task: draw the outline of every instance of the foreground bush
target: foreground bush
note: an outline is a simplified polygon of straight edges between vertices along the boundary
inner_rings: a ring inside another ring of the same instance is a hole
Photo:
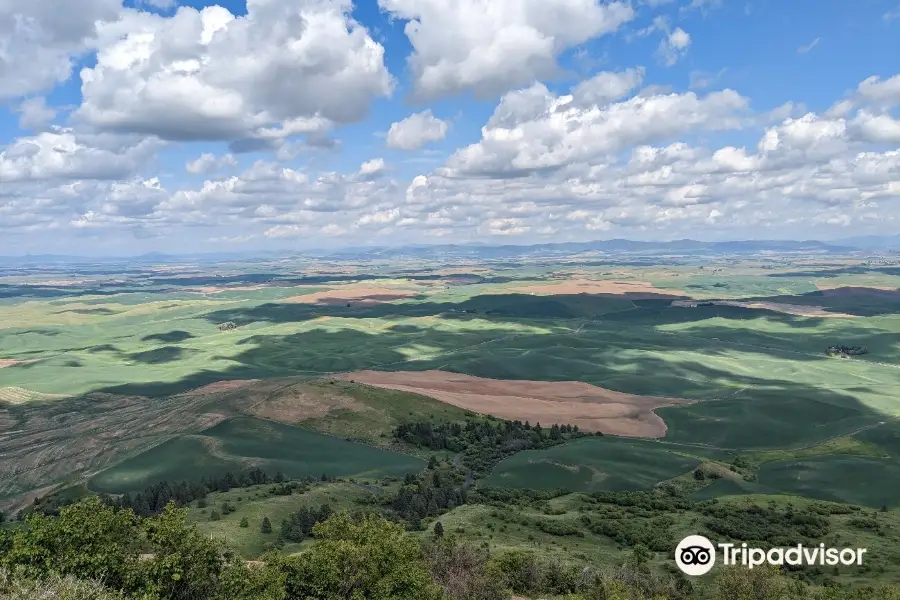
[[[29,578],[20,570],[15,574],[6,569],[0,569],[0,599],[7,600],[125,600],[122,596],[109,590],[97,581],[80,580],[70,575],[64,576],[51,574],[40,580],[34,580]]]
[[[492,555],[485,549],[463,543],[446,534],[420,544],[400,526],[374,514],[355,518],[340,513],[314,526],[312,547],[300,555],[288,557],[272,552],[249,564],[238,558],[222,543],[207,537],[186,522],[186,511],[170,505],[158,516],[144,518],[90,499],[61,509],[58,517],[30,514],[24,527],[11,532],[0,530],[0,600],[507,600],[513,594],[534,598],[565,598],[569,600],[900,600],[900,585],[849,590],[833,585],[814,589],[773,569],[728,569],[710,581],[692,583],[683,577],[654,573],[648,567],[649,552],[642,547],[620,568],[606,573],[517,550]]]
[[[298,556],[284,559],[281,564],[286,572],[286,590],[288,598],[326,600],[402,600],[406,599],[427,600],[438,600],[444,596],[423,562],[420,546],[415,540],[407,536],[403,527],[370,514],[356,520],[345,514],[338,514],[313,527],[314,542],[310,550]]]

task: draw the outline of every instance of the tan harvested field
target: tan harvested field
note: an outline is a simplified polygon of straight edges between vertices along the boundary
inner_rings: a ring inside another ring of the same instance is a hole
[[[647,299],[663,297],[669,297],[673,298],[688,295],[679,290],[657,288],[648,282],[640,281],[597,280],[573,279],[556,283],[528,285],[511,288],[511,291],[547,295],[594,294],[622,295],[636,299]]]
[[[328,392],[324,390],[305,385],[298,385],[281,389],[279,393],[270,395],[251,407],[249,411],[252,415],[276,421],[292,424],[308,419],[324,417],[334,410],[344,410],[356,412],[365,410],[365,405],[347,396]]]
[[[68,397],[64,394],[51,394],[38,392],[15,386],[9,386],[0,388],[0,403],[15,404],[23,404],[36,401],[47,401],[59,399]]]
[[[367,370],[339,375],[337,378],[379,387],[421,394],[461,408],[506,419],[528,421],[548,426],[555,423],[577,425],[580,429],[630,437],[659,438],[666,434],[666,423],[652,411],[661,407],[692,402],[684,399],[633,395],[609,390],[581,382],[558,382],[515,380],[497,380],[435,370],[415,372],[384,372]]]
[[[780,312],[786,314],[811,317],[852,318],[858,318],[857,315],[835,312],[829,312],[824,307],[799,305],[776,302],[752,302],[730,301],[718,301],[714,304],[729,306],[733,306],[769,310]]]
[[[769,310],[777,312],[799,316],[827,318],[860,318],[856,315],[836,312],[829,312],[824,307],[792,304],[776,302],[754,301],[720,300],[714,301],[703,301],[718,306],[729,306],[754,309]],[[678,307],[689,307],[692,301],[674,301],[671,306]]]
[[[381,286],[363,286],[349,285],[343,287],[290,297],[282,301],[284,302],[319,304],[340,304],[350,302],[363,305],[377,304],[415,296],[421,292],[406,289]]]
[[[202,396],[222,392],[226,392],[244,388],[252,385],[260,381],[255,379],[248,380],[225,380],[219,381],[179,394],[179,396],[188,397]]]

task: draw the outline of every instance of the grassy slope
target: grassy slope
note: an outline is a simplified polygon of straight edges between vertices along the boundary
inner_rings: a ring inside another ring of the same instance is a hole
[[[665,535],[677,541],[687,535],[700,533],[714,540],[727,541],[707,528],[708,518],[702,513],[702,504],[685,511],[641,511],[624,513],[621,508],[593,501],[582,494],[574,493],[531,505],[490,506],[486,505],[464,505],[438,517],[446,533],[474,543],[487,545],[493,551],[520,549],[533,550],[545,558],[557,557],[566,561],[616,568],[627,558],[631,549],[604,535],[593,533],[581,524],[581,517],[624,519],[631,526],[657,536]],[[307,493],[288,496],[271,496],[266,486],[209,494],[207,509],[189,508],[190,519],[208,533],[224,538],[248,558],[259,556],[266,543],[275,541],[281,519],[303,506],[317,507],[326,502],[340,510],[364,510],[373,493],[357,485],[345,484],[316,484]],[[900,574],[900,510],[876,511],[863,509],[847,514],[828,515],[829,530],[822,542],[838,547],[862,547],[868,549],[866,569],[842,568],[839,579],[859,583],[895,580]],[[739,509],[752,505],[783,510],[790,504],[797,511],[816,502],[792,496],[772,495],[744,495],[718,498],[717,503]],[[226,501],[238,510],[218,521],[209,521],[209,513]],[[665,553],[654,553],[651,565],[662,573],[672,561]],[[258,526],[264,516],[269,516],[276,534],[262,534]],[[568,534],[550,533],[552,523],[568,525]],[[284,552],[302,551],[304,544],[287,544]],[[430,522],[427,531],[411,534],[423,538],[432,535]],[[245,515],[250,526],[242,529],[239,524]],[[382,488],[389,492],[395,484]],[[832,575],[830,571],[818,577]]]
[[[238,472],[258,467],[269,473],[282,472],[289,478],[317,477],[323,473],[332,476],[378,477],[418,472],[425,465],[421,459],[266,420],[244,417],[226,421],[196,435],[175,438],[106,470],[90,480],[90,487],[97,491],[111,493],[142,490],[146,485],[164,480],[172,481],[195,480],[199,477],[219,477],[229,471]]]
[[[507,487],[529,489],[567,489],[586,492],[601,491],[629,491],[650,489],[656,484],[695,468],[702,461],[676,452],[683,448],[655,442],[636,441],[606,437],[592,437],[541,450],[523,451],[503,460],[482,484],[488,487]]]
[[[276,541],[282,520],[303,507],[319,507],[323,504],[329,504],[336,510],[355,510],[358,506],[355,501],[372,496],[372,492],[351,483],[329,483],[316,485],[306,493],[287,496],[270,495],[269,491],[270,485],[255,486],[210,494],[207,499],[209,506],[204,509],[193,506],[189,508],[189,521],[196,523],[204,533],[224,539],[246,558],[254,558],[263,552],[265,544]],[[221,504],[226,502],[236,508],[235,512],[225,515],[219,521],[212,521],[209,517],[213,510],[220,510]],[[264,517],[268,517],[273,527],[273,534],[264,534],[259,530]],[[283,550],[289,553],[301,550],[305,544],[287,543]],[[245,516],[249,523],[247,528],[240,527],[240,522]]]
[[[472,413],[421,395],[399,391],[384,389],[337,380],[332,383],[320,382],[311,384],[328,391],[332,391],[354,399],[366,408],[359,410],[335,410],[324,416],[300,420],[296,424],[305,428],[336,436],[361,440],[378,445],[392,446],[391,435],[394,427],[402,422],[417,419],[429,419],[437,421],[460,421]]]
[[[583,537],[574,535],[562,536],[547,533],[534,523],[541,519],[563,521],[577,526],[582,515],[593,515],[597,509],[586,505],[577,493],[552,500],[549,504],[554,514],[549,515],[540,510],[518,509],[512,511],[484,506],[462,506],[439,518],[446,530],[472,542],[485,543],[493,550],[522,548],[534,550],[544,557],[556,556],[570,561],[584,561],[613,568],[625,561],[631,549],[617,545],[613,539],[581,529]],[[890,581],[900,577],[900,511],[895,510],[877,514],[878,529],[866,529],[852,523],[860,514],[829,516],[830,532],[822,542],[839,547],[859,547],[868,549],[867,559],[870,570],[844,567],[840,572],[841,582],[867,583],[874,581]],[[630,517],[630,521],[638,527],[649,527],[658,533],[668,531],[676,541],[687,535],[700,533],[715,541],[723,538],[706,529],[704,516],[699,511],[664,513],[671,524],[663,526],[662,513],[648,513],[642,517]],[[748,505],[784,507],[790,503],[797,509],[812,501],[789,496],[742,496],[719,498],[719,502],[738,507]],[[671,558],[663,553],[655,553],[651,565],[661,572],[671,565]],[[531,521],[530,525],[511,521]],[[874,511],[867,511],[864,516],[871,516]]]

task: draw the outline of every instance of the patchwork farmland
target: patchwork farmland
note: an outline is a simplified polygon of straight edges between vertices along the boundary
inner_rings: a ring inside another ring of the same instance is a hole
[[[569,556],[573,550],[601,561],[633,546],[637,532],[614,534],[575,517],[617,498],[677,498],[695,512],[708,502],[832,502],[858,510],[883,509],[891,519],[900,508],[894,482],[898,474],[900,390],[900,275],[885,269],[842,270],[809,257],[774,268],[763,259],[710,265],[672,259],[671,264],[604,261],[418,265],[404,270],[392,264],[345,265],[343,273],[320,268],[250,263],[233,266],[229,275],[207,275],[201,267],[174,273],[150,269],[121,276],[114,286],[105,275],[8,277],[0,317],[0,426],[0,506],[9,515],[99,492],[115,499],[199,479],[207,482],[257,469],[301,484],[302,492],[279,496],[269,485],[210,492],[210,501],[230,508],[215,519],[195,501],[187,502],[191,520],[209,534],[226,536],[247,558],[256,558],[277,539],[258,532],[263,516],[278,522],[322,499],[348,510],[371,506],[406,522],[414,533],[440,520],[460,536],[498,549],[540,544],[546,553]],[[429,488],[441,484],[440,498],[462,498],[415,515],[397,501],[405,487]],[[689,526],[659,507],[652,523],[673,535]],[[866,348],[866,353],[841,360],[825,353],[831,345]],[[397,435],[401,425],[435,433],[410,439]],[[518,505],[519,522],[496,506]],[[306,545],[288,541],[286,550],[301,551]]]

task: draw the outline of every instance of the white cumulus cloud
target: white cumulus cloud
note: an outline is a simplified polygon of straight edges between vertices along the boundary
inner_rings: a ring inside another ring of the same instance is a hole
[[[407,151],[419,149],[428,143],[439,141],[445,139],[449,126],[448,122],[434,117],[430,109],[412,115],[400,121],[392,124],[387,134],[386,143],[388,147]]]
[[[379,0],[379,6],[398,18],[406,20],[405,32],[413,48],[409,66],[414,78],[414,96],[422,101],[471,90],[481,97],[499,94],[515,86],[552,76],[558,72],[557,58],[563,51],[593,38],[614,32],[634,17],[634,11],[627,2],[600,3],[596,0],[508,0],[492,2],[481,0]]]
[[[236,16],[218,5],[198,10],[182,6],[171,18],[142,12],[127,21],[101,28],[102,43],[95,66],[81,70],[83,103],[73,115],[80,121],[107,131],[135,132],[172,140],[232,140],[245,143],[239,150],[265,148],[265,142],[298,134],[319,134],[334,124],[363,120],[374,98],[391,94],[393,81],[383,62],[384,50],[349,14],[351,7],[349,0],[247,0],[247,16]]]

